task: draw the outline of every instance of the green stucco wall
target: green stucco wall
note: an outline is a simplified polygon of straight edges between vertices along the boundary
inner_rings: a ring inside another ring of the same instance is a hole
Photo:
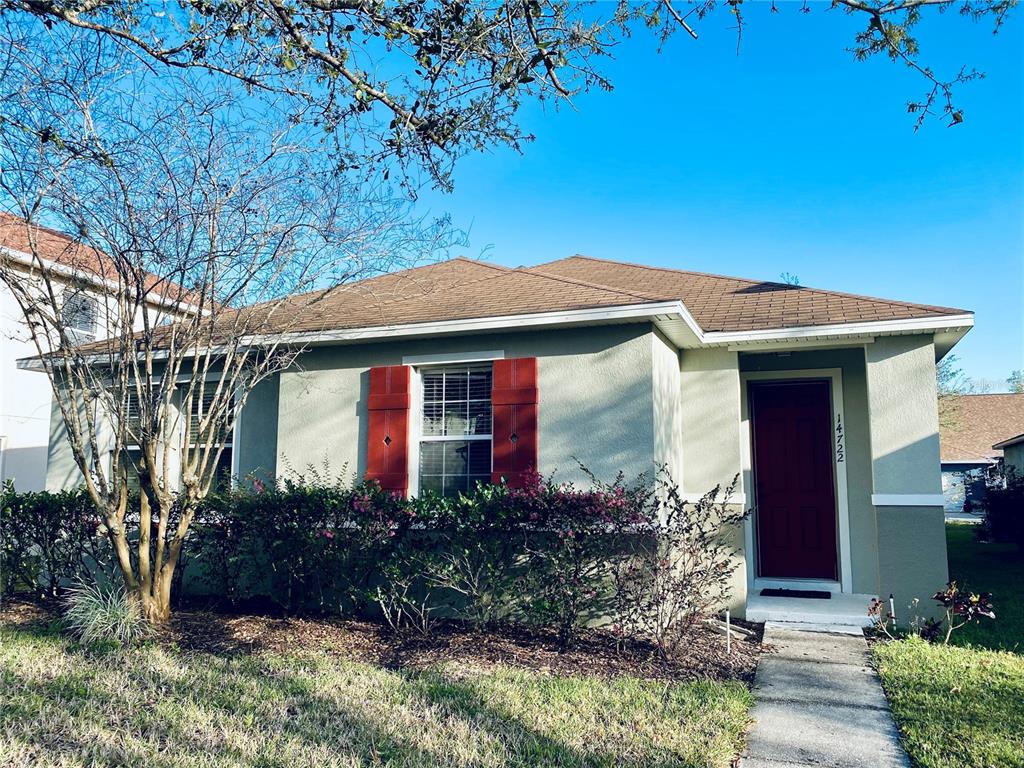
[[[716,486],[727,486],[741,470],[741,457],[739,428],[741,399],[737,353],[724,349],[687,350],[681,353],[680,391],[681,395],[681,430],[679,434],[682,466],[681,485],[689,498],[699,497]],[[748,561],[742,525],[727,532],[730,546],[737,551],[737,566],[730,583],[730,609],[739,617],[744,616],[748,585]],[[739,484],[734,509],[745,503],[742,495],[744,488]]]
[[[240,416],[236,440],[238,474],[240,478],[254,477],[263,480],[272,479],[276,471],[278,451],[277,446],[278,409],[280,384],[278,375],[274,375],[256,385],[250,393]]]
[[[874,490],[875,494],[942,494],[934,348],[931,337],[925,336],[880,337],[866,347]]]
[[[673,478],[678,482],[682,477],[682,403],[680,357],[678,350],[659,333],[652,333],[651,337],[652,345],[652,381],[654,445],[654,463],[665,466]]]
[[[1003,449],[1004,465],[1007,469],[1014,468],[1018,475],[1024,475],[1024,441],[1007,447]]]
[[[366,462],[366,406],[368,371],[371,366],[401,364],[404,356],[499,350],[507,357],[538,356],[539,424],[539,469],[543,474],[554,473],[561,479],[585,481],[577,466],[577,459],[600,477],[610,479],[621,469],[629,477],[652,470],[655,440],[652,376],[653,331],[646,323],[536,332],[517,332],[360,345],[313,348],[302,355],[295,369],[280,374],[277,434],[277,474],[302,470],[308,463],[320,467],[326,459],[333,473],[341,472],[343,465],[351,476],[362,476]],[[259,439],[252,431],[244,439]]]
[[[739,435],[740,413],[740,391],[737,354],[724,349],[692,350],[683,350],[681,361],[682,439],[683,487],[689,495],[701,495],[717,485],[727,485],[741,469]]]
[[[878,337],[866,350],[874,493],[887,495],[894,502],[877,505],[879,553],[879,594],[894,593],[896,606],[906,615],[908,608],[915,599],[920,601],[918,610],[923,614],[934,614],[936,609],[929,599],[948,579],[944,516],[941,501],[941,474],[934,346],[931,336]],[[937,504],[925,506],[906,503],[898,498],[926,497],[935,495]]]

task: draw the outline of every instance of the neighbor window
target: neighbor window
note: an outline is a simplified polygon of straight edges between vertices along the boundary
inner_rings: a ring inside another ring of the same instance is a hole
[[[429,490],[450,496],[474,488],[477,482],[490,481],[492,444],[491,367],[487,366],[466,366],[424,369],[421,373],[422,387],[422,421],[419,448],[419,488],[421,492]]]
[[[62,296],[61,315],[61,320],[68,338],[75,344],[93,340],[96,335],[96,328],[98,313],[98,302],[96,298],[79,291],[68,291]]]

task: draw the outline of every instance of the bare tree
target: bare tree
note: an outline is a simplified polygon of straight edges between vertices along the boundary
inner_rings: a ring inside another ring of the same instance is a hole
[[[228,3],[187,2],[149,5],[132,0],[0,0],[9,17],[37,19],[51,27],[66,26],[99,34],[152,63],[173,70],[196,69],[237,83],[255,95],[287,96],[307,120],[329,133],[338,162],[368,170],[394,163],[413,176],[423,170],[436,184],[450,185],[451,162],[461,154],[493,145],[519,146],[530,137],[517,125],[516,112],[525,99],[568,101],[581,90],[612,87],[598,66],[622,39],[638,28],[651,28],[662,41],[681,30],[696,38],[702,21],[716,15],[733,19],[738,47],[747,24],[743,0],[625,0],[603,4],[570,0],[473,0],[427,3],[416,0],[240,0]],[[918,124],[930,115],[945,115],[953,125],[965,119],[954,99],[956,86],[981,75],[965,66],[955,73],[939,74],[922,60],[916,29],[926,13],[944,13],[972,20],[989,20],[998,31],[1017,0],[833,0],[827,3],[772,3],[770,8],[794,23],[804,13],[820,11],[861,17],[866,23],[853,42],[853,53],[861,60],[881,54],[909,67],[928,84],[925,97],[907,103]]]
[[[407,264],[445,244],[448,229],[409,219],[405,204],[351,182],[314,149],[302,121],[270,131],[248,105],[199,77],[163,81],[160,89],[131,66],[132,60],[103,38],[68,35],[60,69],[24,39],[9,39],[19,52],[18,62],[8,60],[0,95],[11,121],[0,137],[0,187],[5,205],[23,221],[30,260],[0,260],[0,277],[19,303],[39,355],[36,364],[48,376],[74,461],[101,516],[126,587],[137,595],[149,620],[160,622],[169,618],[172,582],[196,507],[217,481],[230,433],[253,388],[293,363],[305,345],[289,332],[300,329],[312,336],[324,326],[317,309],[343,292],[348,281]],[[94,294],[108,338],[83,345],[68,329],[69,296]],[[54,254],[52,234],[40,222],[77,234],[78,243]]]

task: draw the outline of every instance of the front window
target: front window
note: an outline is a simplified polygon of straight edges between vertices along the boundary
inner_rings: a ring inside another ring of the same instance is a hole
[[[492,442],[492,415],[491,402],[492,368],[488,365],[435,368],[422,370],[422,419],[419,449],[419,491],[433,491],[449,496],[474,488],[477,483],[490,481]]]

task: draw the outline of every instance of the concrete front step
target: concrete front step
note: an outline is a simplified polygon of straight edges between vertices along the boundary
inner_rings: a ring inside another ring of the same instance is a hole
[[[867,611],[873,596],[856,594],[833,594],[831,599],[783,597],[765,597],[755,594],[748,598],[746,608],[746,620],[757,622],[776,623],[794,629],[813,629],[819,631],[836,631],[854,633],[871,624]]]

